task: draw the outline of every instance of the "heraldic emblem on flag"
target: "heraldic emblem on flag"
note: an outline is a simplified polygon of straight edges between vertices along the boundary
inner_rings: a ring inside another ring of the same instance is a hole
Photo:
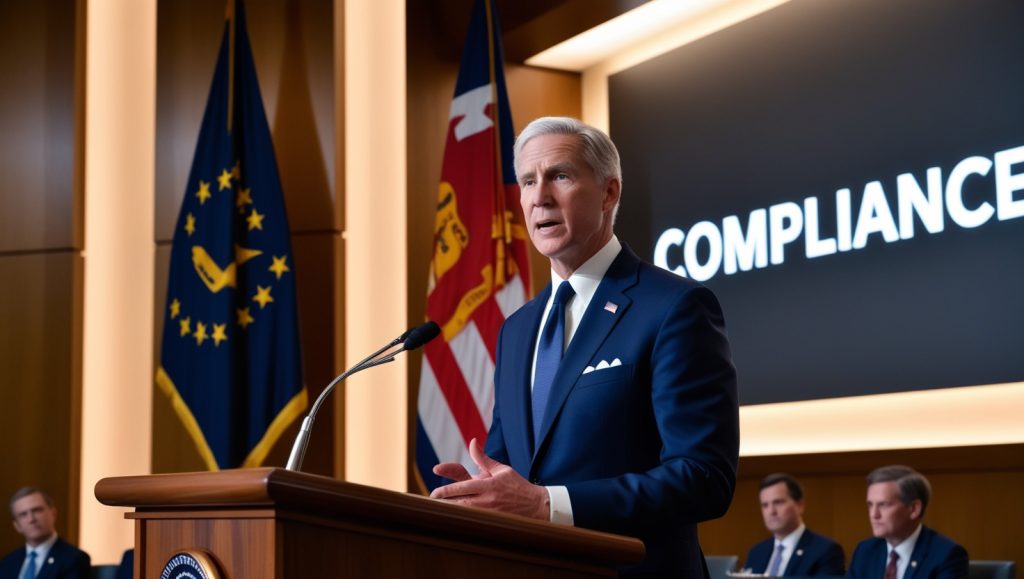
[[[472,437],[484,441],[491,421],[494,398],[493,376],[497,336],[504,319],[525,303],[530,282],[526,237],[512,161],[513,131],[504,78],[499,28],[490,0],[476,0],[463,53],[455,94],[450,108],[448,132],[437,200],[433,257],[428,289],[427,318],[440,323],[444,340],[434,340],[425,346],[418,401],[416,471],[426,491],[443,483],[431,470],[439,462],[458,462],[472,466],[467,447]]]
[[[259,466],[283,430],[307,407],[307,392],[303,384],[292,253],[281,186],[246,29],[242,2],[235,0],[228,14],[214,76],[183,201],[173,238],[160,362],[156,377],[157,386],[169,397],[209,469]]]

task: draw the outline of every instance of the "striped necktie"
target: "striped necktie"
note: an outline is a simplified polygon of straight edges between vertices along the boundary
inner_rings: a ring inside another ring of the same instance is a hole
[[[898,565],[897,560],[898,562],[899,556],[895,550],[892,550],[889,561],[885,569],[883,579],[897,579]]]

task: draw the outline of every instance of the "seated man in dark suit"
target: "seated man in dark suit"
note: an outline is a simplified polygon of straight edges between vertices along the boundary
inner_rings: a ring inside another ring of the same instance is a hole
[[[50,496],[39,488],[25,487],[14,493],[9,503],[15,529],[26,538],[25,548],[18,548],[0,560],[0,579],[88,579],[90,574],[90,558],[87,554],[59,538],[55,530],[57,511]]]
[[[802,519],[804,511],[803,489],[797,480],[788,474],[777,473],[765,477],[760,483],[760,504],[765,526],[775,536],[753,546],[749,552],[744,567],[754,573],[772,576],[807,576],[824,575],[839,576],[844,574],[845,556],[842,548],[836,541],[808,530]]]
[[[867,507],[874,538],[863,541],[855,548],[848,576],[860,579],[966,579],[968,575],[968,555],[965,549],[950,539],[924,526],[922,522],[931,494],[930,482],[922,475],[907,466],[893,465],[876,469],[867,478]]]

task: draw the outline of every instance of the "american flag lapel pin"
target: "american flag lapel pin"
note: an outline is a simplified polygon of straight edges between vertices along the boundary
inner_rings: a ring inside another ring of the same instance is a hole
[[[617,313],[618,305],[610,301],[609,301],[604,305],[604,309],[609,312],[613,314]]]

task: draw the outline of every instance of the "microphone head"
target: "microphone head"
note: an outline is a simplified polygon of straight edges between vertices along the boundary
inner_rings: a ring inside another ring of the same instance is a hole
[[[440,327],[435,321],[429,321],[411,330],[404,342],[403,349],[407,351],[414,350],[423,346],[435,338],[440,334]]]

